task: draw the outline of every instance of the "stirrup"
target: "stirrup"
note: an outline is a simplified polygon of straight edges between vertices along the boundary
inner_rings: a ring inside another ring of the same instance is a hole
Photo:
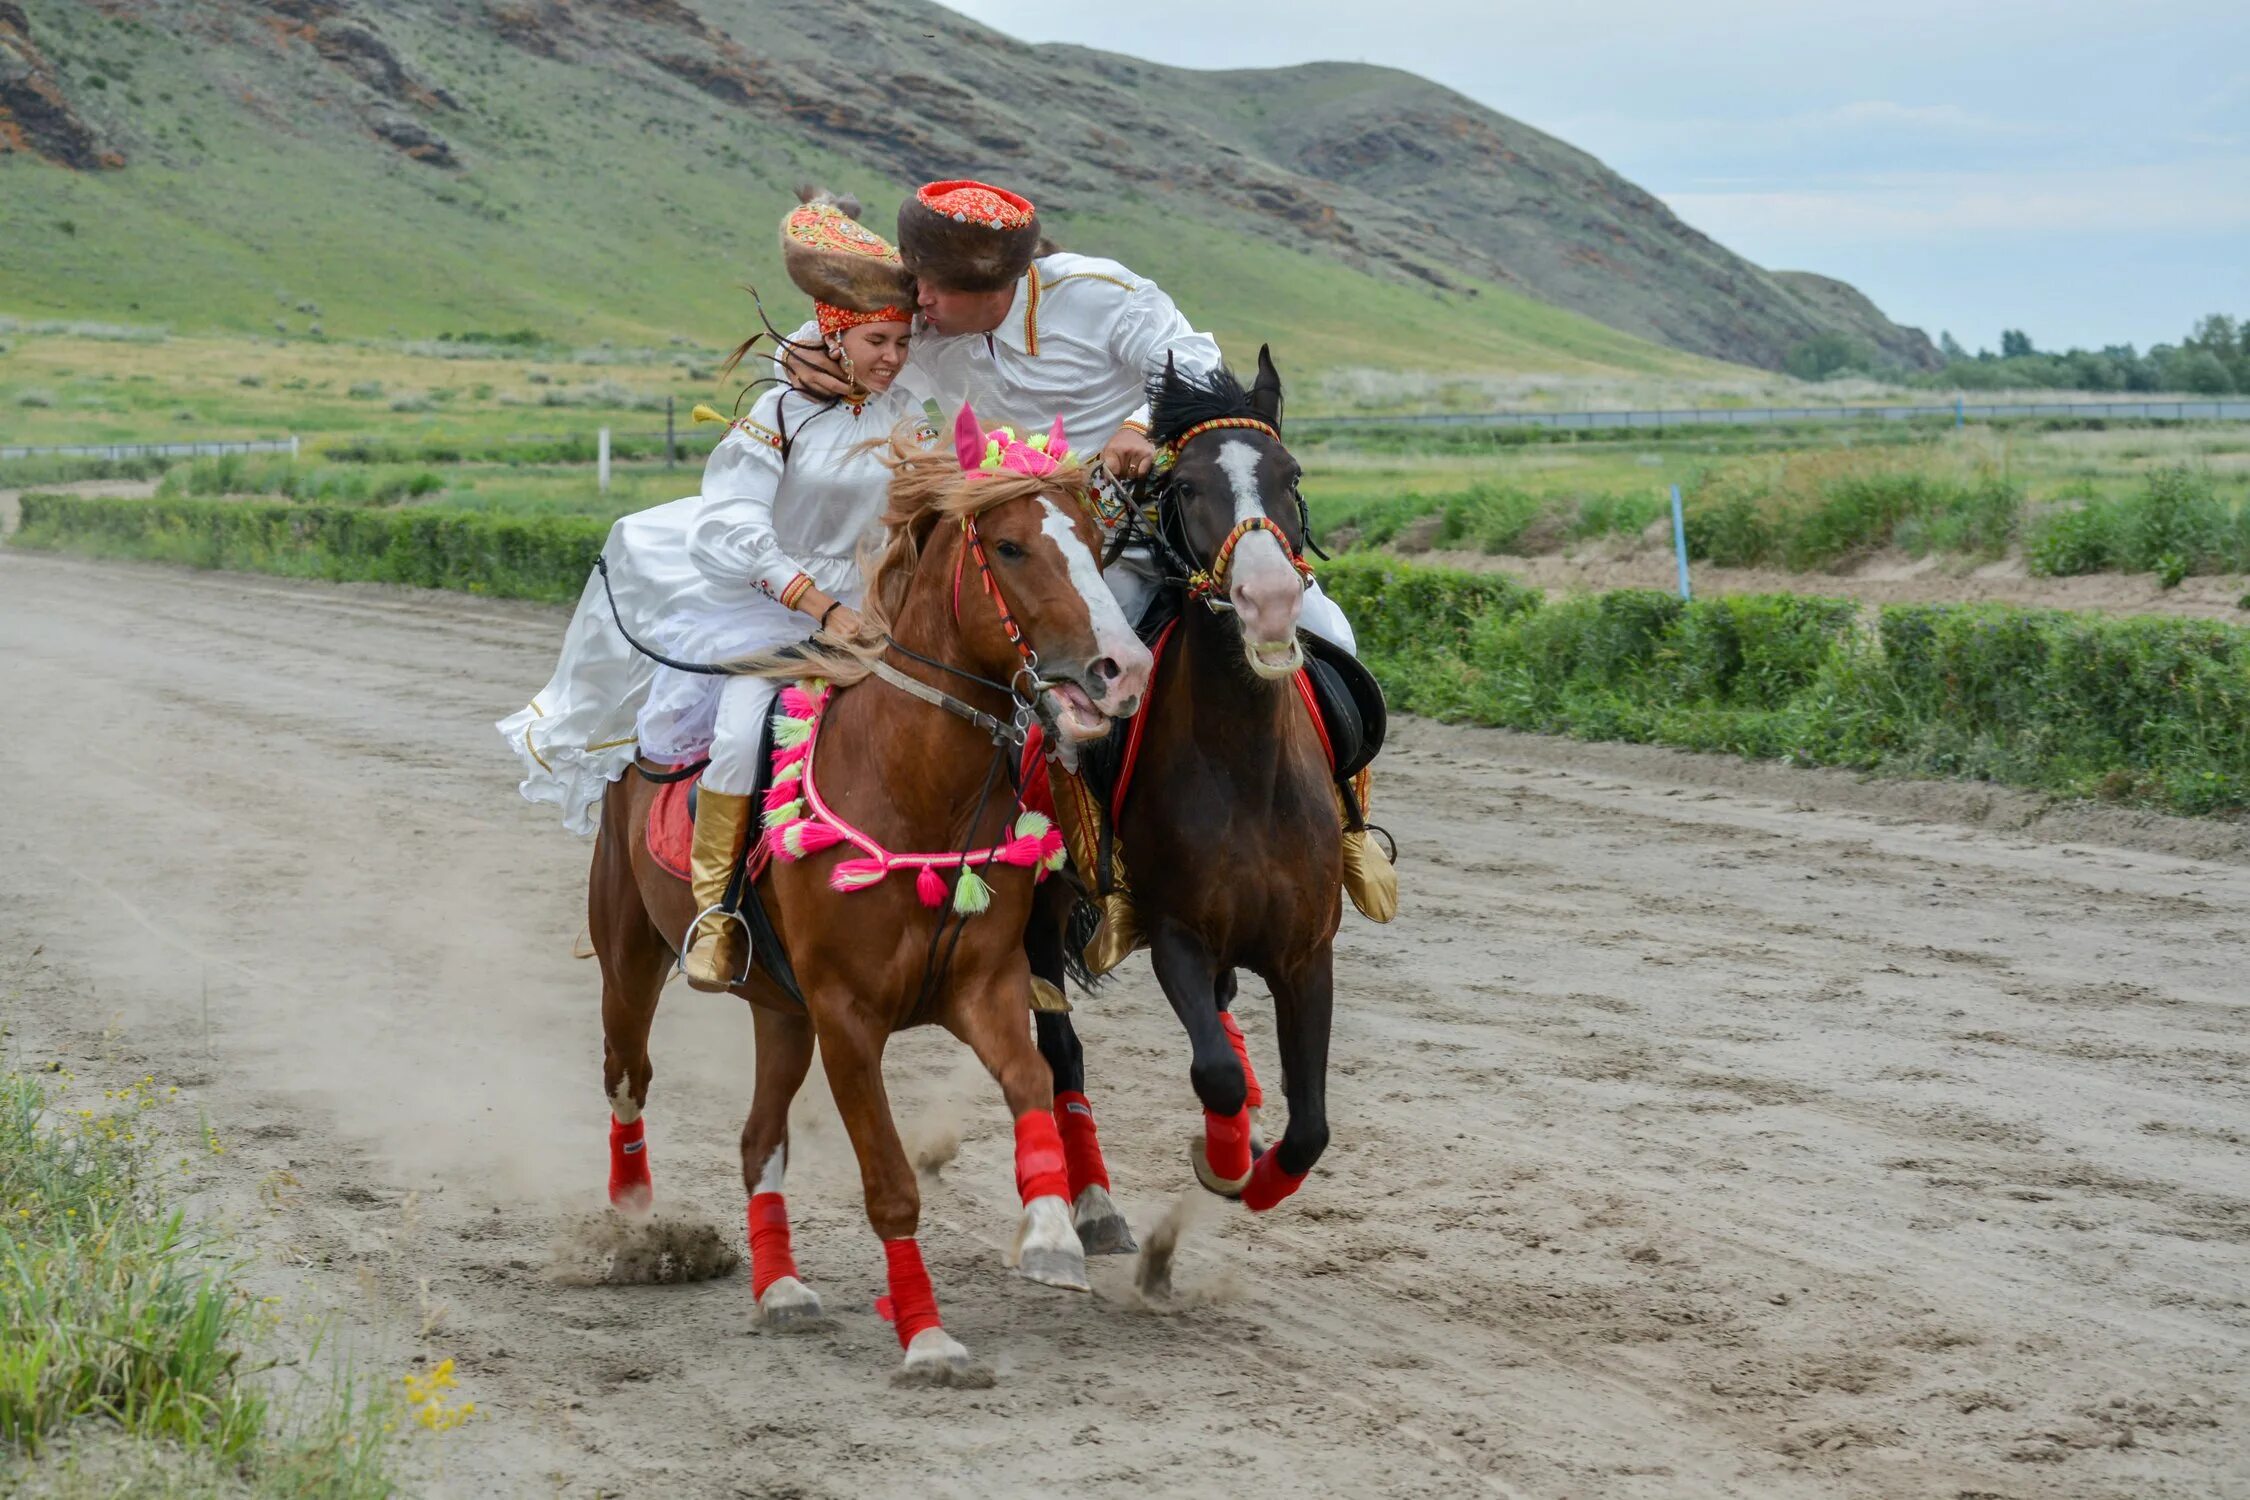
[[[755,942],[754,935],[741,912],[724,907],[723,903],[716,903],[697,914],[692,920],[676,952],[675,972],[684,975],[686,957],[705,918],[715,914],[741,928],[744,947],[744,959],[740,973],[729,982],[736,986],[747,981],[755,967]]]

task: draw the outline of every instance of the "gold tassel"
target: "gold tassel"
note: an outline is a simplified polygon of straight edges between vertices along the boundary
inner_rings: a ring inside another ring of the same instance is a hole
[[[728,417],[707,404],[697,403],[691,411],[691,419],[693,423],[726,423],[730,421]]]

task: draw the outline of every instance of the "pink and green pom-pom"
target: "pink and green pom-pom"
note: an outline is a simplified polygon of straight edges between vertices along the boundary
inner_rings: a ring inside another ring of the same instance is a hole
[[[962,915],[973,915],[982,913],[990,907],[992,893],[989,885],[975,870],[963,866],[954,888],[954,909]]]

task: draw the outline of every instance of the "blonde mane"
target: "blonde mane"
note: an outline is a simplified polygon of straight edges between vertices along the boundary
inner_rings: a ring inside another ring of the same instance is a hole
[[[820,635],[800,644],[761,652],[723,664],[729,674],[785,680],[819,676],[843,687],[867,677],[906,601],[909,584],[934,527],[942,521],[978,514],[1014,500],[1050,495],[1085,506],[1091,502],[1091,476],[1083,463],[1065,462],[1053,474],[1037,477],[986,471],[973,476],[963,471],[951,444],[926,444],[919,424],[910,419],[896,426],[889,438],[867,446],[888,448],[883,461],[891,471],[882,541],[870,541],[861,551],[860,566],[867,585],[860,608],[863,629],[848,641]]]

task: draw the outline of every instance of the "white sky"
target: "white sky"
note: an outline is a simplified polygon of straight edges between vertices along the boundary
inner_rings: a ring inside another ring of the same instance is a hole
[[[1587,5],[1523,4],[1510,0],[1140,0],[1100,7],[1041,0],[947,0],[958,11],[1030,41],[1071,41],[1191,67],[1251,67],[1323,59],[1375,62],[1418,72],[1593,153],[1732,249],[1767,267],[1815,270],[1854,282],[1898,321],[1953,333],[1974,350],[2021,326],[2043,347],[2174,340],[2206,311],[2250,317],[2250,0],[1892,0],[1886,4],[1759,0],[1695,6],[1639,0]]]

